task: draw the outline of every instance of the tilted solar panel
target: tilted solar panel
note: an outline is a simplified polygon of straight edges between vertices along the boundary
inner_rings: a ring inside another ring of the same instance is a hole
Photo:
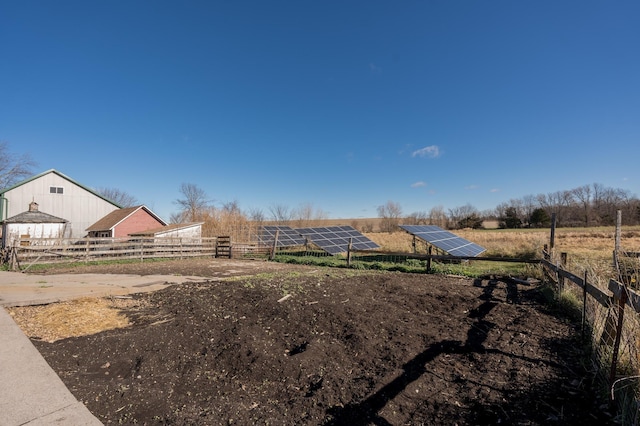
[[[335,254],[347,252],[350,238],[352,243],[352,249],[357,250],[370,250],[380,248],[377,244],[369,239],[351,226],[334,226],[330,227],[306,228],[294,229],[299,233],[330,254]]]
[[[260,242],[265,245],[273,245],[277,233],[278,238],[277,241],[277,247],[291,247],[304,245],[306,241],[304,237],[289,226],[265,226],[261,227],[258,237]]]
[[[401,228],[413,235],[444,251],[453,256],[477,256],[487,249],[434,225],[400,225]]]

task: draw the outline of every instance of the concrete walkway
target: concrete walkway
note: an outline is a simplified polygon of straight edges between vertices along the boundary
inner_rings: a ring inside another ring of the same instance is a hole
[[[100,421],[92,415],[86,407],[74,397],[64,384],[13,320],[6,310],[0,307],[0,426],[41,425],[102,425]],[[30,275],[20,273],[0,271],[0,306],[19,306],[41,304],[72,299],[85,296],[94,296],[121,295],[158,290],[166,287],[171,283],[194,282],[206,280],[199,277],[117,275],[99,274]]]

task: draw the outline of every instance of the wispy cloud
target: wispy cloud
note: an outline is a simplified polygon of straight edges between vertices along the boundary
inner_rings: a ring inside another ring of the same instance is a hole
[[[500,189],[496,188],[494,188],[489,191],[492,193],[496,193],[500,191]]]
[[[373,63],[369,63],[369,68],[372,73],[380,73],[382,72],[382,68],[377,66]]]
[[[473,190],[478,189],[478,185],[470,185],[464,188],[468,190]]]
[[[425,182],[421,181],[418,181],[412,184],[411,185],[412,188],[416,188],[428,186],[427,185]]]
[[[419,157],[436,158],[440,156],[440,150],[438,146],[436,145],[432,145],[417,150],[412,152],[411,156],[414,157]]]

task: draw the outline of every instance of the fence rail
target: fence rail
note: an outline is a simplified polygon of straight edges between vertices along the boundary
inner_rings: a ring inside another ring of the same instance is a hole
[[[588,281],[586,271],[584,279],[565,269],[562,264],[555,264],[550,261],[549,254],[545,251],[542,265],[547,277],[557,284],[557,290],[562,293],[565,280],[576,285],[582,294],[582,330],[584,338],[589,338],[592,349],[594,366],[610,390],[610,397],[618,408],[618,415],[622,424],[638,425],[640,421],[640,404],[638,390],[640,386],[640,316],[640,293],[617,280],[610,279],[607,288],[603,289]],[[565,290],[572,293],[572,287]]]
[[[150,239],[112,238],[53,239],[40,238],[36,239],[20,239],[14,246],[9,248],[10,252],[5,254],[9,261],[20,264],[47,263],[54,263],[75,261],[116,260],[162,258],[182,258],[208,256],[215,256],[216,250],[217,238],[154,238]]]

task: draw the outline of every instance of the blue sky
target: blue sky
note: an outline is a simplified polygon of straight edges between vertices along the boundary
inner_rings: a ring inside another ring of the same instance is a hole
[[[0,138],[16,153],[28,153],[37,162],[36,173],[54,168],[89,187],[111,187],[126,191],[167,220],[175,210],[181,183],[192,183],[203,189],[217,205],[236,200],[243,209],[261,209],[269,216],[269,206],[311,203],[335,218],[376,217],[376,207],[390,200],[400,204],[405,214],[442,206],[447,209],[470,204],[483,211],[511,199],[596,183],[637,193],[640,180],[640,2],[634,1],[201,1],[36,1],[0,2]]]

